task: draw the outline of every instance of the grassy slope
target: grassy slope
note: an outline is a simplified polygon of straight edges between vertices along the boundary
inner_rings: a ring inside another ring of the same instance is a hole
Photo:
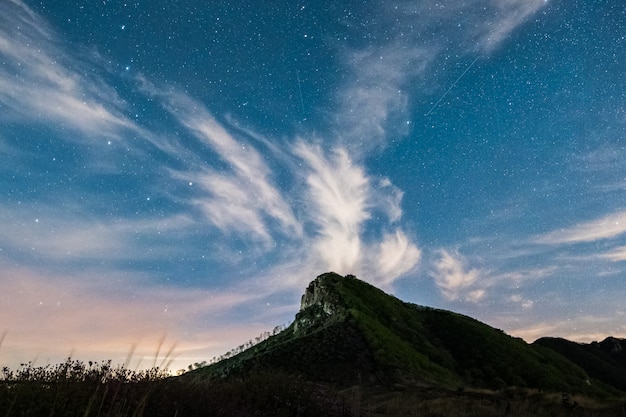
[[[601,384],[589,384],[589,377],[583,369],[556,352],[539,345],[531,345],[471,318],[447,311],[422,307],[403,302],[360,280],[335,274],[325,274],[317,279],[324,280],[325,287],[334,291],[332,298],[343,307],[344,311],[322,321],[308,333],[294,333],[293,325],[286,330],[237,356],[204,369],[197,373],[205,375],[237,374],[264,369],[277,369],[301,374],[314,380],[347,385],[369,382],[387,384],[427,385],[454,388],[465,386],[500,388],[507,386],[529,387],[551,390],[600,394],[605,391]]]
[[[299,335],[294,334],[293,325],[277,335],[233,357],[185,375],[213,378],[217,377],[250,375],[256,372],[275,371],[298,375],[314,381],[321,381],[344,385],[349,385],[364,378],[368,381],[376,378],[375,366],[365,340],[354,324],[350,320],[335,321],[311,333]]]
[[[364,282],[354,279],[343,278],[337,281],[337,287],[350,311],[356,318],[382,367],[410,370],[438,382],[445,384],[465,383],[470,385],[497,388],[508,386],[518,386],[584,392],[595,391],[587,383],[588,376],[583,370],[558,354],[538,346],[532,346],[474,319],[447,311],[421,307],[403,302]]]
[[[591,377],[604,382],[621,391],[626,391],[626,365],[599,348],[597,345],[589,344],[582,344],[559,338],[546,338],[538,339],[534,344],[554,351],[565,357],[585,370]]]

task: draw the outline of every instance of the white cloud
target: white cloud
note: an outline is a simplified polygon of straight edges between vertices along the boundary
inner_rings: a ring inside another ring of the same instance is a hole
[[[343,273],[347,273],[357,266],[361,259],[362,244],[360,234],[363,222],[370,217],[369,210],[371,190],[369,182],[361,168],[353,164],[345,150],[336,149],[328,158],[319,146],[312,146],[300,141],[294,151],[305,162],[308,169],[306,177],[307,188],[307,211],[316,228],[315,233],[319,235],[314,245],[316,251],[325,261],[328,269]]]
[[[367,275],[368,280],[373,284],[386,291],[391,291],[392,284],[400,277],[404,276],[417,268],[422,257],[422,252],[406,235],[403,231],[398,229],[393,233],[385,233],[381,241],[377,247],[371,246],[367,248],[364,265],[364,271]]]
[[[534,301],[529,299],[524,298],[521,294],[513,294],[507,299],[512,303],[517,304],[521,306],[523,309],[527,310],[532,308],[534,304]]]
[[[486,290],[481,288],[482,289],[477,289],[469,291],[466,296],[465,300],[472,303],[477,303],[483,299],[486,294]]]
[[[387,179],[380,180],[376,189],[372,185],[373,180],[366,174],[365,170],[351,159],[345,149],[339,148],[327,153],[320,147],[299,142],[294,151],[305,163],[305,181],[307,185],[305,193],[306,215],[314,227],[307,237],[306,247],[311,247],[315,256],[309,258],[311,264],[317,265],[316,257],[322,260],[322,270],[331,270],[343,274],[352,273],[386,289],[398,278],[406,274],[418,265],[422,253],[401,228],[397,227],[393,232],[384,231],[402,217],[402,211],[400,207],[402,192]],[[370,226],[368,222],[376,210],[378,225],[383,228],[379,236],[367,237]]]
[[[296,218],[290,205],[275,185],[271,169],[257,150],[242,139],[235,139],[202,105],[179,93],[164,94],[167,108],[177,117],[180,122],[229,164],[230,170],[218,172],[204,166],[199,166],[197,161],[189,170],[173,174],[200,185],[207,192],[204,198],[195,200],[213,224],[222,230],[240,233],[250,232],[263,241],[269,241],[271,233],[268,229],[270,220],[276,221],[285,234],[298,237],[302,234],[301,225]]]
[[[492,50],[508,37],[512,31],[522,24],[532,15],[542,8],[547,4],[547,0],[492,0],[489,2],[491,16],[487,18],[483,18],[479,27],[482,33],[479,33],[479,45],[488,52]]]
[[[35,14],[24,3],[15,1],[5,10],[0,18],[0,54],[5,62],[0,72],[0,101],[4,106],[2,117],[32,122],[49,123],[55,126],[72,128],[92,137],[115,136],[126,129],[142,135],[145,133],[133,121],[125,116],[126,106],[116,91],[86,69],[88,63],[71,56],[64,50],[58,47],[57,36],[48,26],[45,21]]]
[[[388,139],[390,126],[392,134],[401,136],[408,133],[407,114],[409,98],[407,90],[409,81],[426,68],[432,56],[426,52],[426,48],[409,47],[400,43],[392,43],[379,47],[373,47],[348,53],[345,58],[347,66],[353,74],[353,82],[347,84],[345,88],[339,91],[339,112],[337,117],[338,127],[342,142],[354,152],[366,152],[376,148],[385,143]]]
[[[233,232],[244,235],[248,233],[264,241],[272,240],[263,215],[263,209],[253,197],[249,186],[245,186],[236,178],[213,172],[193,176],[194,182],[204,189],[209,196],[202,198],[196,198],[193,202],[200,207],[209,221],[225,233]]]
[[[533,268],[512,268],[506,265],[507,272],[503,272],[491,275],[496,281],[510,284],[519,285],[528,281],[535,281],[547,278],[554,274],[559,268],[555,266],[548,266]]]
[[[379,245],[379,249],[377,253],[372,253],[368,258],[377,260],[377,265],[372,265],[371,271],[376,271],[373,278],[377,278],[376,284],[386,287],[398,277],[403,276],[417,266],[421,258],[421,252],[419,248],[408,239],[404,232],[398,230],[394,233],[385,234],[382,241]]]
[[[195,224],[189,217],[182,215],[174,215],[170,217],[143,218],[135,220],[125,219],[107,221],[84,214],[82,210],[75,208],[71,209],[67,208],[61,213],[49,211],[43,212],[25,208],[15,209],[8,207],[0,207],[2,215],[6,222],[0,233],[0,242],[4,248],[29,254],[40,260],[68,262],[74,260],[119,260],[157,258],[163,255],[154,242],[154,237],[167,235],[171,237]],[[137,244],[137,237],[152,239],[153,246],[148,249]]]
[[[535,243],[554,245],[582,243],[614,238],[626,233],[626,212],[616,212],[595,220],[581,223],[568,228],[557,230],[541,235],[535,239]]]
[[[619,262],[626,261],[626,246],[620,246],[606,253],[600,254],[599,253],[598,257],[606,259],[608,259],[613,262]]]
[[[403,214],[401,204],[404,194],[404,192],[394,185],[391,182],[388,178],[384,178],[379,181],[378,188],[382,191],[378,194],[381,194],[380,203],[383,207],[383,211],[388,215],[389,219],[392,223],[400,220]]]
[[[452,253],[444,249],[439,251],[439,258],[434,264],[434,270],[430,273],[445,298],[451,301],[462,299],[466,301],[475,302],[481,299],[485,294],[484,289],[474,287],[484,272],[475,268],[468,268],[467,262],[463,256],[456,251]]]
[[[349,149],[354,154],[367,152],[385,145],[391,139],[396,140],[409,132],[410,95],[408,91],[426,82],[426,77],[450,69],[444,68],[431,68],[441,57],[470,55],[474,57],[482,52],[490,53],[516,28],[528,20],[530,16],[545,6],[546,0],[472,0],[461,2],[424,1],[420,2],[385,2],[376,19],[368,23],[371,39],[367,47],[342,50],[344,66],[350,71],[349,81],[337,92],[338,111],[331,116],[335,119],[336,130],[341,137],[341,145]]]

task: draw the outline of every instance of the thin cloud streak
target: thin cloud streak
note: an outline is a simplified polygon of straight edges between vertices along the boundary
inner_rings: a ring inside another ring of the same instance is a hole
[[[626,211],[623,211],[610,214],[598,219],[578,224],[568,228],[553,231],[540,236],[535,239],[535,243],[553,245],[572,244],[588,242],[594,242],[600,240],[611,239],[626,233]]]
[[[543,321],[536,323],[529,323],[510,329],[509,333],[515,337],[519,337],[530,343],[544,336],[558,337],[582,343],[589,343],[602,340],[608,336],[605,332],[598,331],[599,328],[612,328],[615,335],[623,334],[626,330],[626,326],[615,326],[616,321],[613,315],[600,316],[594,315],[581,315],[578,317],[572,317],[567,320],[561,320]],[[617,312],[620,317],[624,317],[624,312]]]
[[[478,34],[478,41],[481,48],[487,52],[494,50],[502,42],[519,26],[526,22],[528,18],[544,7],[549,2],[546,0],[500,0],[490,2],[493,7],[489,12],[491,15],[484,19]]]
[[[3,118],[7,118],[22,121],[43,123],[73,128],[91,137],[116,137],[122,131],[133,131],[140,134],[144,133],[132,120],[124,116],[126,106],[115,90],[96,78],[90,79],[85,76],[90,71],[71,70],[66,63],[71,62],[74,68],[84,68],[88,63],[79,61],[58,47],[57,35],[47,28],[47,24],[22,2],[13,2],[12,10],[0,19],[0,55],[6,59],[4,69],[0,69],[0,101],[5,107]],[[19,20],[20,24],[15,24],[11,19]]]
[[[195,351],[195,357],[209,358],[221,354],[241,342],[242,334],[256,335],[262,326],[253,322],[239,326],[229,316],[241,306],[252,302],[260,296],[252,292],[181,289],[153,286],[147,287],[124,276],[108,277],[118,284],[112,287],[95,276],[88,275],[55,277],[49,274],[45,276],[26,269],[17,269],[4,264],[2,269],[12,276],[13,280],[0,280],[0,293],[3,301],[0,305],[0,315],[14,319],[3,324],[7,335],[2,348],[4,361],[25,362],[30,360],[61,361],[71,353],[84,358],[93,359],[93,355],[107,356],[111,359],[122,359],[128,354],[131,346],[138,345],[133,355],[151,358],[155,355],[157,338],[167,334],[168,343],[176,343],[174,356],[180,352]],[[184,367],[190,363],[188,358],[174,364]],[[151,365],[143,362],[143,367]]]
[[[375,39],[378,35],[385,40],[363,48],[342,49],[342,60],[351,73],[350,81],[339,91],[336,98],[338,110],[334,117],[341,144],[357,157],[385,146],[390,139],[398,139],[409,133],[411,127],[409,121],[411,98],[408,93],[409,87],[424,82],[424,75],[432,72],[432,66],[446,54],[467,55],[477,59],[480,54],[489,54],[508,37],[513,30],[527,21],[529,17],[546,5],[546,0],[533,0],[479,1],[475,0],[448,4],[432,1],[413,3],[390,2],[384,5],[384,12],[370,29]],[[441,34],[442,26],[451,30]],[[464,21],[462,25],[457,24],[460,17]]]
[[[239,233],[251,232],[264,241],[270,241],[268,218],[278,221],[285,234],[300,236],[302,232],[300,225],[291,208],[274,184],[273,175],[270,168],[256,149],[234,138],[202,105],[181,94],[171,93],[165,97],[167,107],[178,119],[186,127],[218,154],[233,169],[228,174],[222,174],[205,167],[198,168],[194,171],[180,173],[183,177],[197,181],[207,193],[207,197],[196,201],[212,223],[222,230],[232,230]]]
[[[612,262],[621,262],[626,261],[626,246],[620,246],[606,253],[603,253],[598,255],[599,258],[608,259]]]
[[[79,210],[73,212],[73,216],[67,216],[73,211],[67,210],[62,214],[53,212],[28,212],[12,210],[4,206],[1,213],[6,222],[0,234],[0,242],[6,251],[22,251],[41,260],[45,260],[66,263],[75,260],[90,260],[96,262],[107,261],[117,261],[133,259],[157,259],[164,254],[154,248],[145,248],[137,244],[137,239],[167,235],[171,238],[182,231],[196,225],[189,217],[182,215],[167,217],[143,218],[138,220],[122,219],[107,222],[100,219],[86,216]]]

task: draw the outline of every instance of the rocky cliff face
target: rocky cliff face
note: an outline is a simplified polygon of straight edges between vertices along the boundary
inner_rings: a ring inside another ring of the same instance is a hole
[[[323,326],[332,317],[345,312],[345,308],[340,296],[334,287],[338,280],[344,279],[348,279],[352,276],[343,277],[334,273],[327,273],[317,277],[315,280],[310,283],[301,299],[300,311],[297,313],[294,324],[294,333],[306,332],[318,327]]]

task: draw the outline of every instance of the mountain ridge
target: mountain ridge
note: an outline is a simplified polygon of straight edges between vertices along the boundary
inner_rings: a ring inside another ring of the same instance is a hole
[[[273,369],[301,376],[309,380],[345,387],[357,385],[402,387],[415,386],[457,389],[464,387],[499,389],[506,387],[521,387],[554,391],[580,392],[590,395],[612,395],[626,390],[618,376],[621,369],[616,364],[604,359],[601,363],[611,369],[598,373],[590,372],[589,366],[544,340],[529,344],[470,317],[449,311],[407,303],[351,275],[343,276],[331,272],[320,275],[308,285],[301,299],[301,306],[292,324],[281,332],[237,355],[193,372],[197,377],[214,378],[241,377],[255,372]],[[613,380],[601,377],[613,374]]]

